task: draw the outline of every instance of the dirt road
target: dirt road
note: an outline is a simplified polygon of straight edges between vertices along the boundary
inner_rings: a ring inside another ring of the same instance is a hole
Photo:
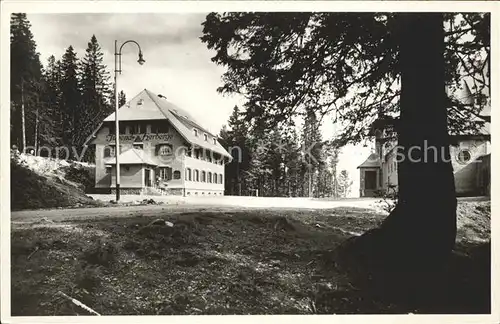
[[[110,218],[136,216],[154,217],[166,213],[182,213],[188,211],[205,211],[218,212],[253,209],[266,210],[308,210],[327,209],[340,207],[375,208],[376,199],[348,199],[331,201],[303,198],[277,198],[255,197],[217,197],[211,198],[177,197],[168,196],[156,197],[123,196],[121,200],[125,203],[140,199],[152,198],[163,204],[156,205],[120,206],[108,207],[86,208],[58,209],[17,211],[11,213],[11,222],[27,222],[46,217],[54,221],[61,221],[75,219]],[[94,196],[94,198],[106,201],[112,200],[112,196]]]

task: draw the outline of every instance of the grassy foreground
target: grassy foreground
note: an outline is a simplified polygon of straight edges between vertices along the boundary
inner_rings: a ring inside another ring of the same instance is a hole
[[[103,315],[235,314],[392,313],[490,313],[489,278],[489,256],[480,245],[489,239],[489,201],[459,206],[459,228],[457,252],[446,297],[426,303],[427,296],[420,296],[424,302],[393,300],[385,298],[373,291],[365,291],[354,286],[345,275],[336,270],[331,251],[344,240],[377,225],[385,216],[366,209],[342,208],[327,210],[293,212],[254,210],[214,213],[206,211],[176,214],[165,212],[160,221],[144,217],[111,218],[58,222],[44,221],[27,224],[12,224],[12,316],[45,315],[89,315],[86,311],[57,296],[58,290],[77,299]],[[430,297],[436,292],[428,291]]]

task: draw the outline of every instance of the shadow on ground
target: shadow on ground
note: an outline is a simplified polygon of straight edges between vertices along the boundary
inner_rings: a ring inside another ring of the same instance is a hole
[[[114,218],[53,223],[45,220],[12,228],[12,315],[88,315],[85,311],[57,296],[58,290],[77,299],[103,315],[234,314],[304,314],[325,313],[334,314],[389,313],[489,313],[490,297],[489,251],[486,245],[461,238],[446,281],[439,286],[429,286],[427,290],[409,291],[405,298],[386,295],[382,290],[370,290],[357,288],[346,275],[336,269],[332,254],[335,247],[346,239],[378,225],[385,216],[366,209],[338,208],[329,210],[290,212],[286,211],[194,212],[171,215],[166,214],[157,220],[145,217]]]

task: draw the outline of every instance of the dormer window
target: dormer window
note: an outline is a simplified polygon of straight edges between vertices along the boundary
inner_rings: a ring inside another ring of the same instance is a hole
[[[141,100],[138,100],[137,105],[139,106],[143,105],[144,100],[143,99],[139,99]]]
[[[197,138],[198,134],[198,130],[196,129],[194,129],[194,134]]]
[[[208,141],[208,135],[206,134],[204,134],[204,140],[207,141]]]

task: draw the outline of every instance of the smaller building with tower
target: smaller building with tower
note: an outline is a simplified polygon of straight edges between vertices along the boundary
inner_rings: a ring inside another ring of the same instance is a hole
[[[476,92],[480,92],[487,99],[486,104],[479,106],[481,113],[470,118],[484,121],[484,126],[476,134],[450,134],[451,143],[450,148],[451,161],[454,171],[455,185],[457,196],[477,196],[490,195],[491,169],[491,136],[490,130],[491,112],[489,87],[484,87],[480,89],[475,88],[475,82],[469,76],[462,80],[461,85],[451,95],[457,100],[471,107],[478,104],[474,99],[471,88]],[[360,197],[374,197],[384,193],[388,193],[392,190],[396,191],[398,184],[397,142],[388,134],[393,134],[392,127],[392,119],[381,115],[371,126],[369,133],[375,140],[375,148],[363,163],[358,166],[360,173]]]

